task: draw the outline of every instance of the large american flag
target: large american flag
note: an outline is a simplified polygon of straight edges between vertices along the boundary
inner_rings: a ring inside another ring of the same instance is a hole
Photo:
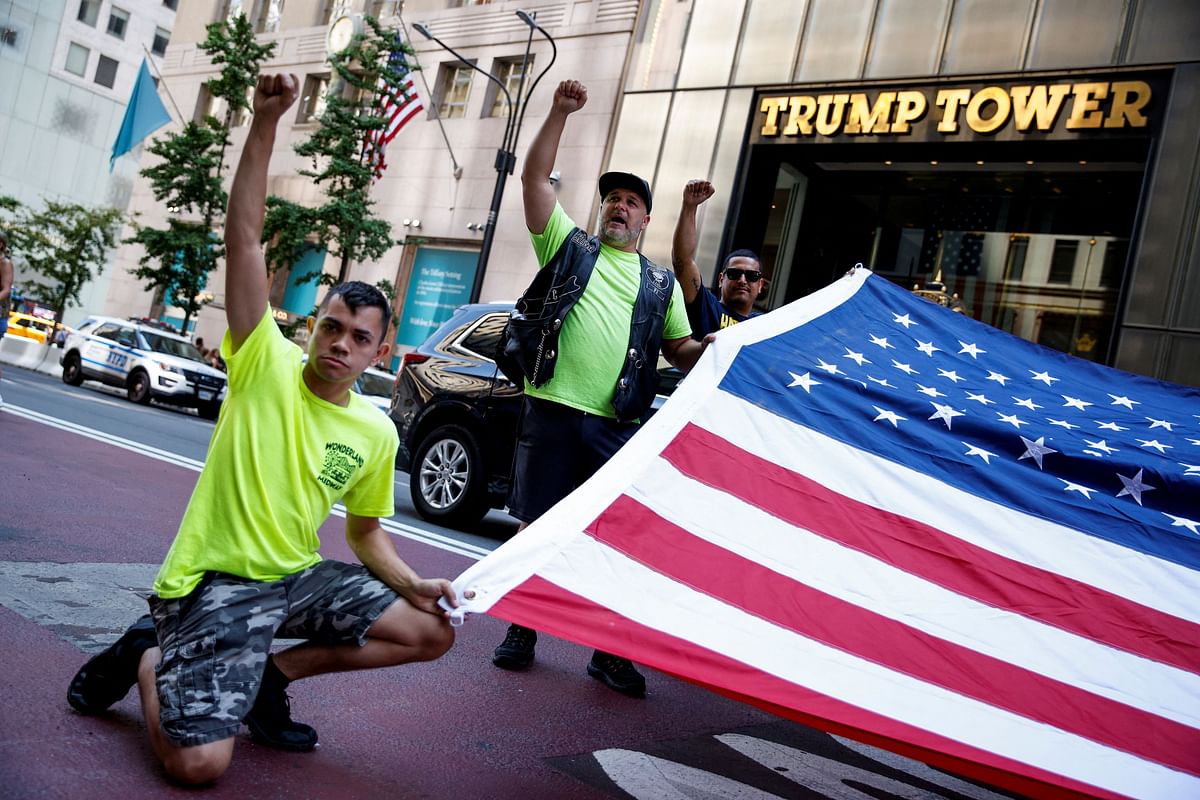
[[[791,718],[1025,793],[1174,799],[1200,795],[1200,391],[1128,374],[1048,350],[942,308],[861,269],[819,292],[723,332],[663,409],[586,485],[456,580],[456,590],[477,593],[464,606],[627,657]]]
[[[397,30],[389,61],[389,69],[379,78],[379,115],[386,121],[383,127],[372,131],[364,144],[364,153],[367,161],[373,168],[373,181],[381,178],[387,166],[385,155],[387,146],[405,124],[424,108],[416,88],[406,57],[401,34]]]

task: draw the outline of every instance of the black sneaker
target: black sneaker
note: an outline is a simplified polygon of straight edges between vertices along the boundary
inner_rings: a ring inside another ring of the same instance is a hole
[[[123,635],[105,650],[92,658],[81,667],[70,683],[67,696],[70,706],[81,714],[92,715],[102,713],[125,696],[136,682],[140,660],[145,651],[158,645],[152,617],[147,614],[134,623]]]
[[[243,721],[249,729],[253,739],[268,746],[292,752],[310,752],[318,745],[318,735],[314,728],[306,724],[293,721],[290,715],[290,699],[285,690],[289,681],[269,657],[255,702]]]
[[[628,659],[596,650],[586,669],[589,675],[600,680],[615,691],[631,697],[640,698],[645,696],[645,679]]]
[[[526,668],[532,663],[537,636],[536,631],[516,624],[511,624],[504,640],[494,651],[493,664],[506,670],[522,670]]]

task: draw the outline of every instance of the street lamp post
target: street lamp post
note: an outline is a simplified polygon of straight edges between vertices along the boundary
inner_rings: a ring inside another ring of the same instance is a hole
[[[504,83],[495,76],[472,63],[432,34],[424,23],[414,23],[414,29],[475,70],[497,85],[504,95],[508,110],[508,117],[501,146],[497,151],[495,165],[497,176],[483,237],[470,297],[472,303],[479,301],[484,276],[494,238],[496,224],[508,176],[514,172],[516,161],[515,149],[528,100],[537,84],[556,60],[557,50],[553,37],[535,22],[534,17],[524,10],[516,10],[516,15],[530,28],[515,102]],[[533,35],[535,28],[550,42],[552,49],[552,59],[530,85],[528,91],[524,91]]]

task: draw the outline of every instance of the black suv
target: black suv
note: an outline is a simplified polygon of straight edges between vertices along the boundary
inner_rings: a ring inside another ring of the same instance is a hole
[[[410,473],[410,491],[415,508],[425,520],[452,527],[468,527],[478,522],[490,508],[502,508],[507,500],[523,390],[506,378],[491,358],[512,309],[513,303],[463,305],[417,349],[403,356],[389,413],[396,426],[400,440],[396,467]],[[669,367],[660,370],[659,396],[654,403],[656,408],[672,390],[682,374]]]
[[[442,525],[464,527],[478,522],[489,509],[504,506],[508,488],[523,389],[504,378],[491,357],[513,307],[511,303],[463,305],[417,349],[403,356],[389,413],[400,437],[396,468],[410,472],[410,488],[414,506],[423,518]]]

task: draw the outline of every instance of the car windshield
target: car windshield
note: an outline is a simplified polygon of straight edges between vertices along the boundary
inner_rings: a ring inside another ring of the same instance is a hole
[[[363,373],[359,382],[360,394],[386,397],[390,397],[394,378],[390,375],[384,375],[372,373]]]
[[[204,359],[198,349],[189,342],[171,337],[167,337],[146,331],[141,332],[150,349],[155,352],[179,357],[198,362],[203,363]]]

